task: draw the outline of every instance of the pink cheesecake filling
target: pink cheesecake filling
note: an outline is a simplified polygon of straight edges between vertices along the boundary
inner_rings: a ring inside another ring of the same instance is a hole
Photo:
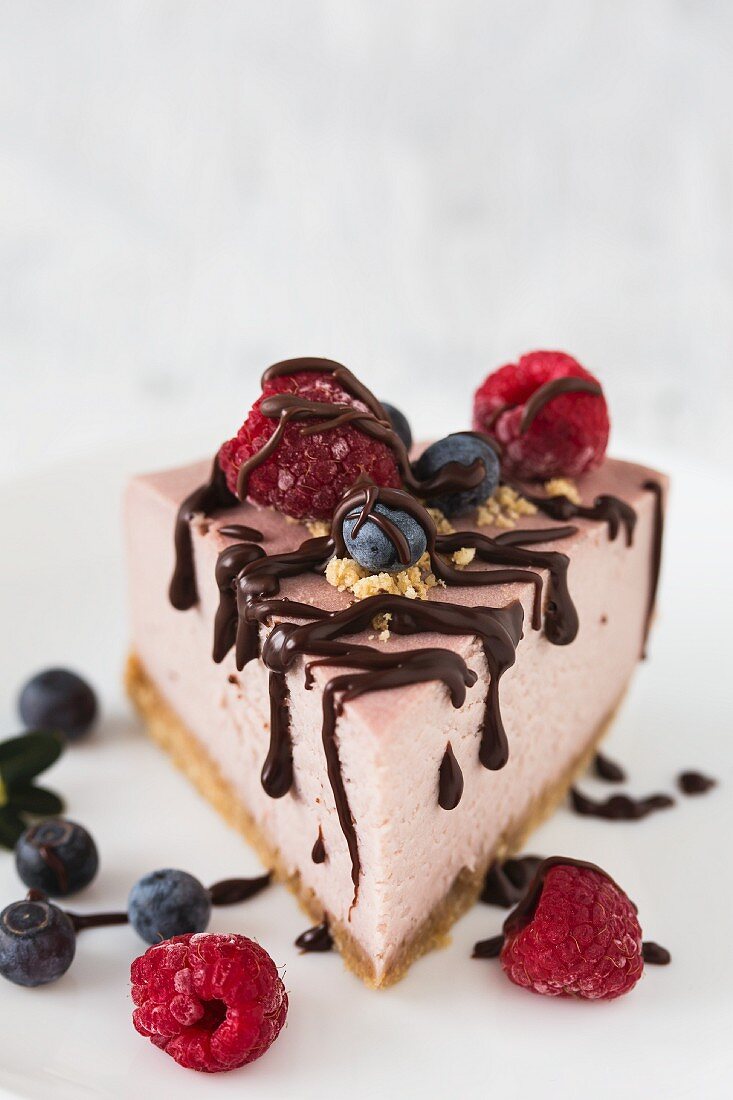
[[[500,608],[521,600],[525,626],[513,666],[500,681],[501,711],[509,743],[509,763],[499,771],[487,771],[478,760],[478,746],[489,675],[483,650],[476,637],[423,633],[371,643],[382,650],[438,646],[459,653],[478,677],[461,708],[454,708],[444,684],[437,682],[372,692],[346,704],[336,727],[341,771],[358,838],[360,869],[358,902],[353,904],[352,864],[328,777],[322,740],[322,688],[338,669],[314,669],[314,688],[307,690],[302,657],[288,674],[295,785],[283,798],[270,798],[259,779],[269,745],[270,705],[267,669],[256,659],[237,672],[233,651],[218,665],[210,657],[219,594],[214,575],[218,553],[231,542],[217,529],[236,522],[260,529],[267,554],[295,549],[308,533],[276,513],[246,504],[191,522],[199,603],[186,612],[176,611],[167,599],[174,559],[172,533],[178,504],[207,477],[209,462],[134,479],[126,496],[133,647],[158,690],[217,765],[286,866],[317,897],[327,915],[343,924],[373,963],[377,983],[403,945],[409,942],[464,868],[482,867],[505,835],[584,750],[621,697],[643,646],[652,579],[655,497],[644,485],[650,479],[667,484],[656,472],[634,464],[608,459],[600,469],[578,481],[583,500],[589,503],[600,493],[616,495],[637,512],[633,544],[627,547],[623,530],[611,541],[606,522],[572,519],[578,532],[560,542],[540,545],[569,555],[568,585],[581,625],[571,645],[555,646],[531,626],[533,589],[529,583],[433,589],[431,601]],[[346,607],[352,599],[313,574],[282,581],[281,595],[330,610]],[[463,794],[455,808],[446,811],[438,803],[438,776],[448,742],[464,778]],[[543,515],[521,519],[523,529],[558,526]],[[326,861],[314,864],[311,851],[320,831],[324,841]]]

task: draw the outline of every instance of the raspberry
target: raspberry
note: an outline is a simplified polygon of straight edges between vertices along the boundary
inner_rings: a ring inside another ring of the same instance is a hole
[[[401,478],[393,453],[386,444],[373,438],[351,423],[308,435],[302,435],[302,428],[313,421],[289,422],[276,451],[251,471],[247,493],[250,499],[299,519],[330,519],[339,500],[363,473],[380,487],[401,488]],[[242,463],[260,450],[276,430],[278,421],[260,412],[261,400],[270,395],[295,392],[307,400],[347,405],[368,412],[367,407],[352,396],[328,373],[301,371],[265,380],[261,397],[257,399],[236,436],[223,444],[219,454],[219,462],[231,491],[236,492],[238,472]]]
[[[613,999],[631,990],[643,972],[642,933],[633,904],[623,891],[602,871],[592,865],[566,862],[556,856],[540,866],[524,900],[505,922],[501,964],[509,978],[516,984],[548,996],[576,996],[588,999]]]
[[[605,455],[610,427],[607,407],[604,396],[585,392],[561,393],[545,403],[523,432],[522,419],[527,401],[542,385],[560,378],[578,378],[597,384],[597,380],[572,357],[562,352],[536,351],[521,357],[518,363],[505,365],[488,376],[474,395],[473,427],[495,438],[502,446],[502,467],[505,475],[544,480],[554,477],[576,477],[600,465]]]
[[[239,1068],[263,1055],[278,1036],[287,1016],[288,998],[274,962],[263,948],[245,936],[196,933],[178,936],[151,947],[131,965],[132,997],[134,1004],[133,1023],[137,1031],[163,1050],[182,1066],[205,1072],[218,1072]]]

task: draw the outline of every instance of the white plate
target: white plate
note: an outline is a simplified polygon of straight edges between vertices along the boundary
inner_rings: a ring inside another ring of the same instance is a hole
[[[628,767],[634,793],[673,789],[674,776],[689,767],[718,776],[721,787],[702,798],[678,798],[676,807],[636,824],[584,820],[563,809],[531,840],[531,851],[589,858],[608,869],[638,902],[645,935],[671,948],[673,965],[649,969],[633,994],[609,1005],[545,999],[511,986],[496,963],[470,960],[473,941],[498,932],[504,912],[479,905],[456,926],[451,945],[417,964],[404,982],[384,993],[370,992],[344,970],[337,955],[299,956],[292,941],[307,923],[291,896],[280,886],[237,908],[215,911],[212,930],[245,932],[261,941],[285,970],[291,1005],[287,1028],[268,1054],[253,1066],[214,1078],[183,1070],[133,1031],[128,986],[129,961],[144,948],[128,927],[83,932],[72,969],[57,985],[29,991],[3,982],[0,988],[0,1092],[11,1097],[65,1098],[175,1095],[179,1100],[200,1095],[316,1098],[385,1096],[724,1097],[733,1089],[732,877],[727,872],[731,812],[730,673],[726,658],[731,608],[729,571],[730,520],[710,534],[714,517],[729,508],[730,488],[715,472],[681,467],[675,473],[660,614],[649,661],[642,666],[607,748]],[[151,447],[82,460],[0,489],[3,522],[1,626],[3,734],[15,732],[15,694],[26,675],[51,664],[65,663],[86,673],[100,691],[105,719],[89,744],[71,748],[47,780],[67,797],[69,815],[89,826],[102,852],[100,876],[70,907],[83,911],[121,907],[134,879],[157,866],[181,866],[207,881],[260,870],[254,856],[145,737],[119,688],[126,638],[118,508],[121,484],[128,469],[157,462]],[[0,902],[23,895],[9,855],[0,852]],[[155,447],[161,463],[180,449]],[[597,794],[602,785],[588,778],[584,786]]]

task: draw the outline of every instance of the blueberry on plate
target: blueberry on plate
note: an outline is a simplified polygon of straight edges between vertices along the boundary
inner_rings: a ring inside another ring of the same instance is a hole
[[[453,462],[469,467],[477,458],[485,465],[485,478],[475,487],[437,495],[428,499],[428,504],[450,517],[466,514],[490,497],[499,483],[500,469],[498,456],[489,443],[473,433],[453,433],[431,444],[413,465],[416,476],[423,481],[433,477],[447,464]]]
[[[70,740],[75,740],[83,736],[92,726],[97,714],[97,702],[95,693],[88,683],[75,673],[66,669],[57,668],[45,670],[31,678],[22,689],[19,700],[20,717],[28,728],[46,729],[62,733]]]
[[[144,941],[154,944],[178,935],[205,931],[209,922],[211,910],[210,892],[193,876],[178,869],[162,869],[147,874],[137,882],[130,892],[127,909],[129,921]]]
[[[412,434],[409,422],[404,414],[394,406],[386,402],[381,402],[382,407],[387,414],[391,423],[392,428],[402,441],[409,452],[412,445]]]
[[[348,513],[343,522],[343,535],[345,544],[350,555],[359,565],[373,573],[386,572],[397,572],[416,564],[426,550],[427,542],[425,532],[420,524],[407,512],[377,503],[371,514],[354,534],[354,529],[361,514],[361,509],[357,508]],[[400,533],[406,541],[409,552],[409,561],[402,561],[394,536],[391,532]]]
[[[31,898],[9,904],[0,914],[0,975],[18,985],[33,987],[56,981],[67,971],[74,957],[76,946],[76,934],[71,920],[61,909],[44,899]]]
[[[97,873],[99,861],[95,842],[84,827],[70,820],[56,818],[47,819],[28,828],[20,837],[15,848],[16,868],[20,878],[28,887],[38,889],[51,896],[65,897],[80,891],[92,881]]]

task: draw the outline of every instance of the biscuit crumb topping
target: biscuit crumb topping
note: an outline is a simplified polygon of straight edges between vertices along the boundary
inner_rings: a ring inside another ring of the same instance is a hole
[[[582,503],[580,494],[576,484],[571,478],[555,478],[545,482],[544,488],[549,497],[563,496],[570,500],[573,504],[578,505]]]
[[[397,573],[385,573],[371,574],[351,558],[331,558],[326,569],[326,580],[340,591],[350,591],[357,601],[382,593],[405,596],[410,599],[426,599],[430,589],[436,587],[439,582],[431,571],[430,556],[426,551],[417,564]]]
[[[509,486],[500,484],[490,498],[478,508],[476,519],[477,526],[493,526],[507,529],[515,527],[520,516],[537,514],[537,507]]]

